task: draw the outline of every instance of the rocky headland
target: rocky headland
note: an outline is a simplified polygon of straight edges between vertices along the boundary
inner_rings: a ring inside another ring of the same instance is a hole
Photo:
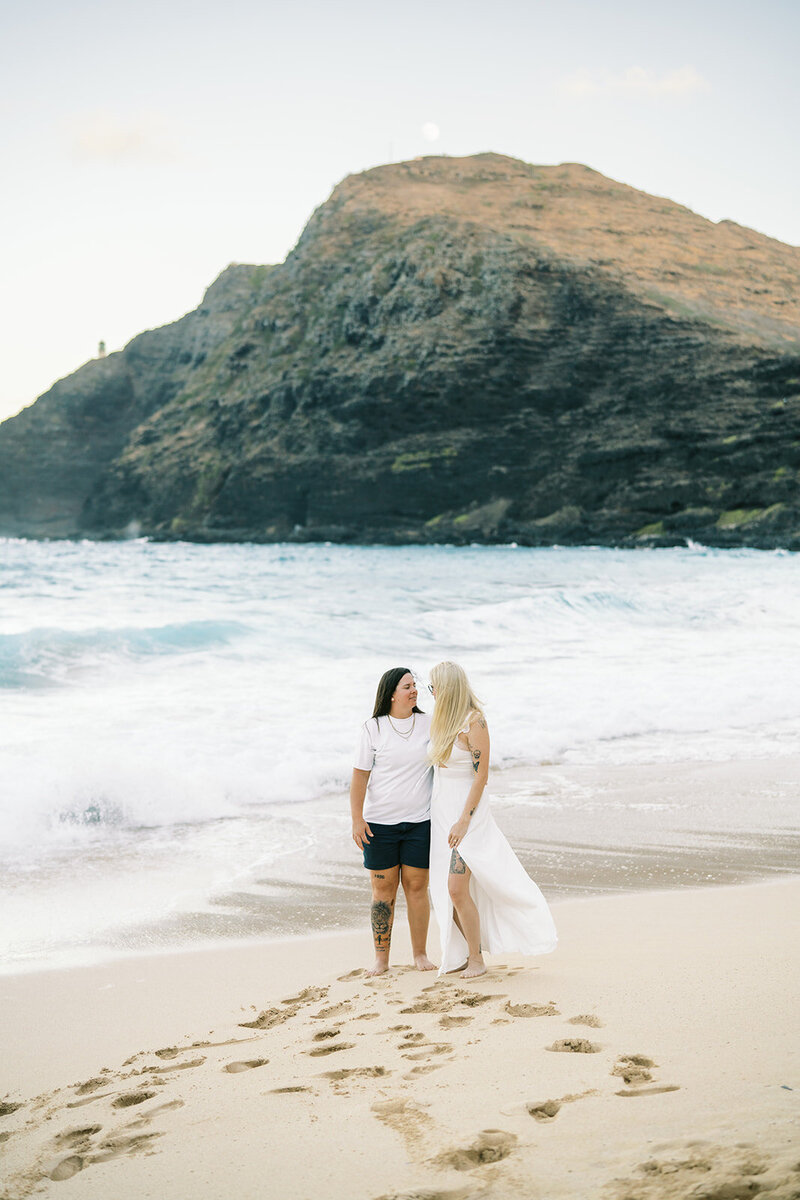
[[[385,166],[345,179],[313,215],[295,248],[279,266],[229,266],[186,318],[134,338],[122,351],[86,364],[0,428],[0,535],[103,538],[131,535],[210,541],[492,542],[647,545],[702,544],[800,548],[800,250],[728,221],[712,223],[674,202],[642,193],[578,164],[535,166],[493,153],[463,159],[431,158]]]

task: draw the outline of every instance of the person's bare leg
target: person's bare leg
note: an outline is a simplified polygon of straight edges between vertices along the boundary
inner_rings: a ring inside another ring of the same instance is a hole
[[[428,892],[429,870],[422,868],[413,867],[403,864],[401,868],[401,879],[406,901],[414,962],[418,970],[425,971],[436,969],[435,965],[427,956],[426,950],[430,911]]]
[[[459,925],[468,945],[468,962],[460,977],[467,979],[479,976],[486,973],[486,967],[482,956],[479,913],[469,890],[469,883],[471,872],[457,850],[452,850],[448,882],[449,892],[459,919]]]
[[[460,933],[465,936],[458,913],[454,905],[453,910],[453,921]],[[453,968],[446,973],[448,974],[453,974],[462,972],[467,966],[469,963],[465,960],[459,967]]]
[[[367,977],[380,975],[388,971],[391,937],[396,897],[401,869],[397,866],[381,871],[370,871],[372,890],[371,923],[375,953],[375,963],[366,973]]]

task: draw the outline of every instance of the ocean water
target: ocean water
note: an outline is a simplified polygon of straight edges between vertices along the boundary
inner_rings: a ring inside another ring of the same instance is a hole
[[[292,929],[292,914],[303,900],[306,923],[329,927],[351,920],[347,904],[322,903],[334,881],[344,895],[361,887],[344,797],[358,724],[370,714],[377,678],[389,665],[409,665],[424,679],[434,662],[449,657],[465,665],[489,716],[495,766],[542,769],[766,758],[795,754],[800,706],[800,556],[777,552],[677,549],[631,552],[602,549],[467,547],[213,546],[0,540],[0,954],[7,970],[270,931]],[[559,829],[601,838],[608,815],[602,804],[577,806],[567,786],[539,806],[558,808]],[[782,795],[770,814],[758,804],[736,819],[756,836],[787,828],[790,795]]]

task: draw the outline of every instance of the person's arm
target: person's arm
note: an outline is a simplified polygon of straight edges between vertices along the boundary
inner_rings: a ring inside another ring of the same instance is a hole
[[[352,837],[361,851],[372,836],[372,831],[363,816],[363,809],[367,787],[371,771],[353,768],[350,792],[350,801],[352,820]]]
[[[471,753],[474,778],[460,818],[451,828],[448,838],[450,848],[456,848],[466,834],[471,820],[479,804],[488,780],[490,742],[487,724],[483,717],[477,715],[471,724],[466,738]]]

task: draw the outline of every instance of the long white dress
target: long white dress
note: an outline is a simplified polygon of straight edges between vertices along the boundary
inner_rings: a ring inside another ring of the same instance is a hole
[[[471,871],[470,891],[479,911],[482,949],[490,953],[519,953],[532,956],[552,952],[558,943],[555,925],[547,903],[537,885],[527,874],[493,817],[488,797],[485,792],[457,851]],[[448,844],[449,831],[462,814],[474,777],[471,753],[455,743],[447,767],[435,767],[431,809],[430,892],[441,937],[441,962],[439,976],[457,968],[467,961],[467,943],[453,920],[453,907],[448,888],[449,869],[452,851]]]

